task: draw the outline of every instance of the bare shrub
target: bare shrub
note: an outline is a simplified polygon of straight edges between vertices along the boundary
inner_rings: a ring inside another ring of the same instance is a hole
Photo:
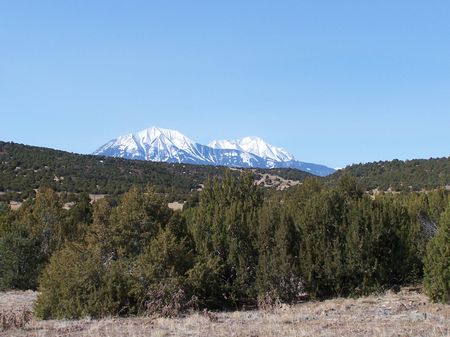
[[[308,299],[308,295],[305,291],[303,282],[292,274],[287,277],[282,277],[277,280],[277,286],[270,290],[269,290],[258,296],[257,301],[258,308],[264,311],[273,311],[282,307],[283,304],[291,304],[296,303],[303,302]]]
[[[4,311],[0,311],[0,327],[2,331],[5,331],[14,328],[21,328],[23,327],[32,320],[32,314],[31,310],[24,308],[19,309]]]
[[[219,316],[217,314],[206,309],[205,308],[202,312],[202,315],[207,318],[208,318],[209,321],[214,322],[218,322],[219,318]]]
[[[180,288],[174,291],[168,286],[162,283],[147,292],[147,297],[148,299],[145,303],[146,314],[153,316],[164,317],[176,317],[189,310],[194,310],[198,309],[198,299],[195,295],[188,299],[184,290]]]
[[[305,291],[304,282],[300,278],[296,276],[292,272],[288,275],[279,279],[278,292],[282,294],[281,298],[283,299],[283,302],[294,303],[298,302],[303,301],[309,296]]]
[[[281,307],[282,303],[280,299],[274,291],[270,291],[272,292],[267,292],[263,295],[259,295],[257,301],[258,308],[263,311],[267,311],[271,312]]]

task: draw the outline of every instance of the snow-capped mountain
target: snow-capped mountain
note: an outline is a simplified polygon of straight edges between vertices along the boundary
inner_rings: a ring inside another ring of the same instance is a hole
[[[214,141],[208,144],[209,147],[220,149],[236,149],[241,151],[246,152],[252,153],[266,159],[271,160],[275,162],[284,162],[294,160],[294,157],[285,149],[268,144],[258,137],[243,137],[245,138],[234,140],[222,140]]]
[[[177,131],[155,127],[152,127],[141,131],[121,136],[105,144],[93,153],[95,155],[164,162],[240,167],[277,168],[293,168],[308,172],[316,175],[323,176],[333,173],[334,170],[325,166],[296,161],[292,155],[284,149],[268,144],[258,137],[246,137],[239,140],[228,141],[224,140],[211,142],[208,146],[197,143]]]
[[[100,154],[115,157],[121,157],[129,159],[137,159],[154,161],[173,162],[182,162],[191,159],[195,161],[200,157],[204,159],[198,149],[197,144],[177,131],[154,127],[137,132],[125,135],[111,141],[99,148],[94,154]]]

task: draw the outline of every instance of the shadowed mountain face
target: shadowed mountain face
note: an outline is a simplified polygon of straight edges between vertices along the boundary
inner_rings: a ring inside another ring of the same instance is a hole
[[[97,155],[162,162],[236,167],[251,168],[293,168],[321,176],[326,176],[336,171],[326,166],[298,161],[284,149],[268,144],[258,137],[246,137],[242,139],[230,141],[224,140],[211,142],[208,146],[193,141],[177,131],[154,127],[137,132],[121,136],[105,144],[92,154]]]

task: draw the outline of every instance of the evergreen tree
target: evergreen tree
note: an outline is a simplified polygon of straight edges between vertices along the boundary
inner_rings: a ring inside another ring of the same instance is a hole
[[[48,319],[77,318],[87,316],[98,317],[102,315],[102,304],[100,296],[101,281],[104,270],[103,266],[97,258],[88,250],[84,246],[77,244],[73,244],[55,253],[50,260],[50,263],[46,266],[40,279],[39,290],[39,295],[35,304],[34,311],[39,318]]]
[[[50,189],[40,189],[37,194],[36,199],[25,202],[19,210],[13,214],[7,212],[3,217],[3,224],[0,224],[0,288],[36,289],[37,284],[37,277],[53,252],[60,248],[66,240],[66,231],[64,214],[58,196]]]
[[[240,303],[255,299],[256,294],[254,284],[256,275],[257,255],[256,239],[258,227],[258,215],[262,200],[261,195],[253,182],[253,176],[247,172],[237,178],[228,172],[222,181],[215,179],[207,182],[201,196],[200,202],[192,221],[190,228],[195,244],[197,255],[197,263],[195,269],[191,274],[192,283],[202,286],[200,281],[192,279],[195,275],[203,278],[205,270],[213,269],[213,274],[219,278],[212,282],[219,283],[220,288],[214,294],[220,294],[220,298],[216,298],[213,302],[220,303]],[[204,292],[197,288],[200,293]]]
[[[110,220],[110,229],[111,233],[110,238],[112,247],[116,250],[118,257],[133,257],[142,253],[144,248],[159,232],[167,223],[171,216],[172,212],[163,201],[156,193],[153,188],[148,187],[143,193],[136,186],[123,195],[119,204],[112,210]]]
[[[96,318],[121,314],[131,314],[136,313],[135,303],[129,294],[131,285],[130,266],[126,261],[111,261],[107,264],[102,263],[99,255],[88,247],[78,243],[70,243],[61,250],[55,253],[41,275],[39,285],[39,294],[33,310],[38,317],[44,319],[75,319],[88,316]]]
[[[187,301],[189,291],[186,282],[186,274],[192,265],[192,255],[188,248],[184,239],[178,240],[168,227],[151,241],[142,254],[137,258],[133,272],[133,283],[131,291],[138,302],[138,308],[148,313],[153,313],[165,307],[170,306],[183,305],[182,301]],[[174,303],[175,300],[174,295],[182,292],[182,298],[177,298],[178,303]]]
[[[78,241],[82,240],[87,233],[92,222],[92,204],[91,206],[89,195],[83,192],[77,199],[76,197],[75,205],[67,211],[65,215],[67,224],[66,227],[71,230],[67,230],[66,241]]]
[[[105,198],[97,201],[93,204],[92,221],[89,232],[86,237],[86,244],[92,247],[92,249],[97,250],[101,260],[104,263],[117,258],[117,255],[113,246],[112,235],[110,220],[112,208],[109,202]]]
[[[40,249],[40,243],[37,238],[32,236],[28,226],[19,221],[14,223],[8,230],[0,231],[0,289],[36,289],[38,276],[46,260]]]
[[[56,192],[49,188],[40,188],[36,195],[36,199],[27,207],[21,207],[21,212],[19,213],[23,221],[27,222],[33,236],[37,238],[40,242],[41,248],[41,252],[49,259],[52,253],[61,248],[65,243],[72,230],[64,218],[64,213],[62,208],[62,204]]]
[[[273,198],[265,201],[261,211],[258,235],[258,249],[259,255],[256,281],[259,297],[265,300],[273,300],[278,299],[284,302],[290,302],[296,300],[302,291],[303,284],[298,276],[298,248],[299,236],[292,219],[288,214],[283,200],[277,198]]]
[[[342,227],[340,199],[338,195],[330,192],[322,192],[309,199],[304,208],[297,215],[296,222],[299,227],[301,238],[299,256],[300,274],[305,283],[305,287],[309,293],[313,298],[318,298],[341,294],[344,286],[342,275],[345,271],[343,260],[343,241],[345,237],[344,227]]]
[[[446,211],[442,214],[438,232],[434,238],[428,243],[425,260],[425,267],[424,284],[425,290],[429,297],[434,301],[438,301],[444,303],[450,303],[450,204]]]

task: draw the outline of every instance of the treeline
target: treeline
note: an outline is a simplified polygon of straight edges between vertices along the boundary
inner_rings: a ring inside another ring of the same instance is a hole
[[[0,288],[38,288],[40,292],[34,311],[41,318],[74,318],[86,316],[129,315],[148,313],[171,315],[190,308],[235,308],[243,306],[270,305],[273,301],[294,302],[306,299],[321,299],[336,296],[359,295],[424,280],[427,291],[434,300],[448,301],[450,290],[450,214],[449,195],[444,189],[427,194],[380,195],[373,198],[364,193],[353,178],[344,175],[334,188],[327,187],[319,180],[313,179],[289,192],[264,198],[248,172],[239,177],[228,173],[223,178],[212,178],[207,181],[198,201],[182,212],[172,212],[153,188],[132,188],[117,201],[104,199],[91,205],[86,196],[80,198],[72,209],[64,210],[59,195],[49,189],[42,189],[16,212],[12,212],[6,207],[0,207]],[[438,233],[431,241],[422,228],[424,221],[438,224]]]
[[[22,201],[34,196],[36,188],[47,186],[58,192],[73,193],[107,194],[113,196],[119,196],[134,186],[144,187],[149,184],[155,187],[156,191],[170,200],[185,200],[210,176],[223,176],[228,169],[221,167],[162,163],[87,155],[81,155],[50,149],[0,141],[0,201]],[[331,186],[335,186],[342,175],[351,175],[356,178],[362,189],[367,190],[377,189],[385,191],[389,189],[396,191],[415,191],[430,190],[450,185],[450,158],[402,161],[398,160],[352,165],[323,179]],[[293,169],[252,169],[256,180],[264,174],[276,175],[282,178],[303,182],[307,178],[312,177],[311,174]],[[239,175],[238,170],[233,173]]]
[[[135,185],[142,186],[149,184],[154,185],[159,193],[171,194],[182,197],[189,194],[191,190],[196,190],[200,184],[210,175],[223,175],[226,169],[207,166],[199,166],[138,161],[89,155],[81,155],[50,149],[17,144],[13,143],[0,142],[0,191],[9,192],[14,199],[25,200],[29,195],[33,196],[34,190],[42,186],[47,186],[58,192],[121,195]]]
[[[399,160],[384,161],[362,164],[356,164],[349,166],[342,170],[340,170],[326,178],[332,184],[337,182],[340,176],[348,174],[354,176],[365,189],[370,190],[375,189],[399,191],[414,191],[429,190],[441,187],[450,186],[450,157],[446,158],[440,158],[420,159],[403,161]]]
[[[144,187],[149,184],[155,187],[156,191],[171,200],[185,200],[210,176],[221,176],[225,174],[226,168],[222,167],[162,163],[87,155],[81,155],[50,149],[5,142],[0,142],[0,197],[0,201],[21,201],[34,196],[36,189],[42,186],[47,186],[58,192],[75,193],[106,194],[116,196],[123,194],[133,186]],[[292,169],[255,169],[255,178],[264,173],[275,174],[283,178],[302,181],[307,177],[312,177],[307,173]],[[239,174],[236,170],[235,174]]]

